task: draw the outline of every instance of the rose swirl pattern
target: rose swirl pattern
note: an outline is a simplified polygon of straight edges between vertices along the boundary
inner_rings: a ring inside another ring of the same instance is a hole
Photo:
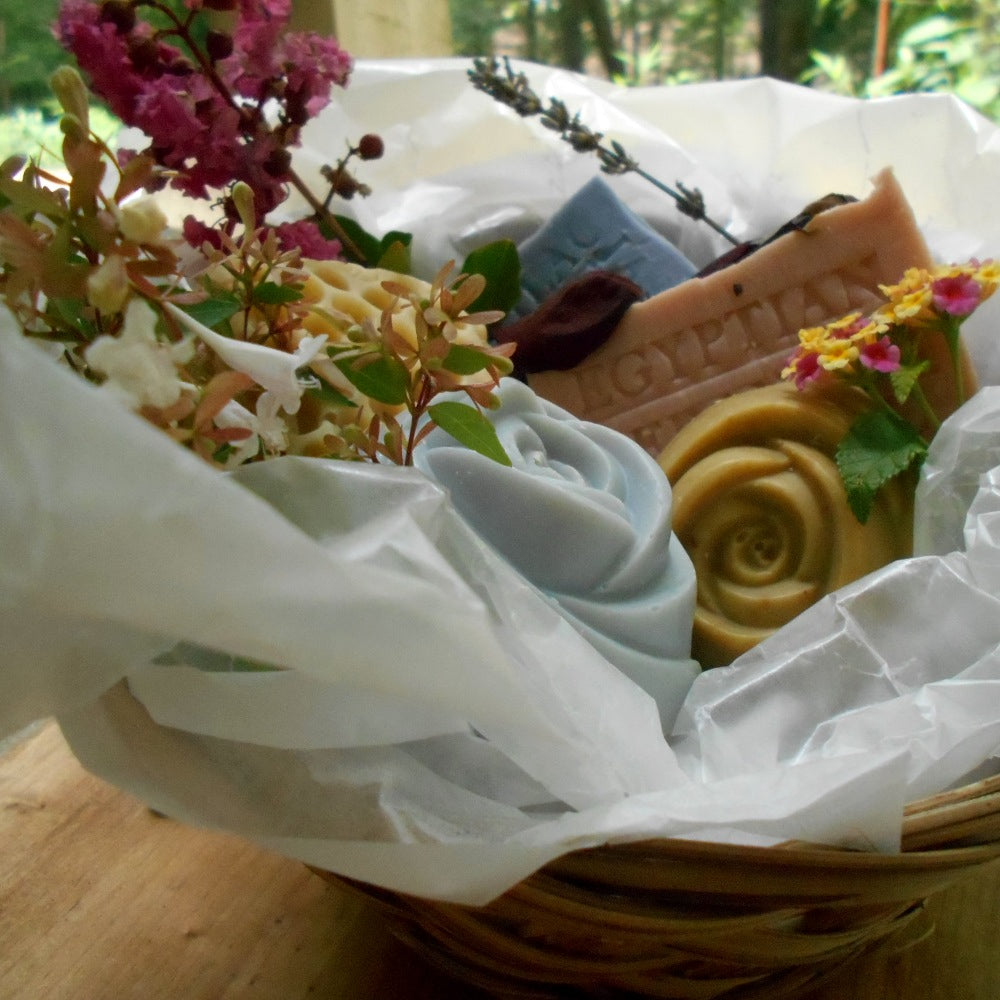
[[[698,597],[694,623],[693,654],[704,668],[727,664],[832,591],[897,558],[909,555],[912,547],[912,485],[897,478],[881,490],[869,520],[862,526],[851,512],[834,458],[837,445],[867,401],[861,393],[842,385],[802,392],[785,383],[745,391],[711,405],[683,429],[660,454],[660,464],[674,488],[674,529],[694,562],[698,581]]]
[[[537,396],[528,386],[507,378],[497,390],[502,406],[488,414],[513,465],[506,467],[462,446],[441,429],[435,429],[416,450],[413,464],[448,490],[453,504],[474,529],[532,584],[558,605],[564,616],[611,662],[655,698],[665,729],[669,727],[699,669],[689,653],[696,587],[693,565],[671,530],[671,487],[654,460],[637,443],[610,428],[583,421]]]

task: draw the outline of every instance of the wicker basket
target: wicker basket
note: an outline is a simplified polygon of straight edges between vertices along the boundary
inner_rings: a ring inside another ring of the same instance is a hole
[[[324,877],[373,899],[386,912],[393,932],[439,967],[467,983],[500,997],[564,998],[587,996],[689,1000],[790,997],[811,989],[850,960],[876,947],[904,948],[930,931],[923,918],[923,900],[1000,856],[1000,776],[911,804],[905,813],[902,854],[880,855],[795,843],[757,849],[681,840],[655,840],[576,851],[555,860],[483,908],[444,904],[393,893],[324,873]]]

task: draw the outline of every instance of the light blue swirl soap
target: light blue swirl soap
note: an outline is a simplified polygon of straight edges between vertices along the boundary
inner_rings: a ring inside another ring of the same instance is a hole
[[[477,532],[527,579],[561,608],[563,614],[607,659],[655,698],[667,732],[699,668],[690,655],[696,588],[694,567],[671,528],[672,497],[669,482],[654,459],[632,440],[605,426],[582,421],[539,397],[521,382],[506,378],[498,389],[502,407],[488,414],[513,465],[504,466],[467,449],[438,427],[417,448],[414,464],[448,491],[455,507]]]
[[[693,276],[697,269],[672,244],[624,204],[602,177],[597,176],[584,185],[555,212],[538,231],[524,241],[518,248],[522,270],[522,290],[520,300],[507,316],[509,322],[535,311],[547,297],[570,282],[594,270],[609,270],[629,278],[642,288],[646,298],[674,286]]]

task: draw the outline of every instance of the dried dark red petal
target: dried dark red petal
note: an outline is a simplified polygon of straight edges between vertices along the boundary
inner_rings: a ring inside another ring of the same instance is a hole
[[[736,263],[753,253],[761,247],[789,233],[803,230],[816,215],[841,205],[856,201],[856,197],[835,193],[831,193],[809,204],[798,214],[765,239],[744,242],[735,246],[708,264],[697,273],[695,277],[704,277]]]
[[[746,241],[731,248],[698,271],[695,277],[705,277],[722,269],[736,263],[753,253],[763,244],[759,241]]]
[[[233,38],[229,33],[215,29],[207,31],[205,42],[207,52],[213,61],[219,61],[226,58],[232,54],[234,47]]]
[[[288,149],[278,148],[271,151],[263,165],[263,169],[269,176],[276,177],[282,177],[286,175],[291,166],[292,156]]]
[[[551,295],[532,313],[497,330],[495,336],[499,343],[514,343],[518,346],[513,357],[516,374],[521,376],[545,370],[565,370],[578,364],[608,339],[629,307],[644,296],[644,290],[629,278],[609,271],[597,270],[588,273],[562,287]]]
[[[114,24],[116,31],[121,34],[127,34],[135,27],[136,19],[134,8],[130,4],[116,0],[108,0],[101,6],[100,17],[101,22]]]

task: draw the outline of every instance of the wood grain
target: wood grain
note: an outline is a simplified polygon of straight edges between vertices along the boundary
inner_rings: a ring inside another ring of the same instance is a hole
[[[389,937],[376,914],[360,901],[327,884],[301,865],[224,834],[193,829],[156,816],[135,800],[84,772],[69,752],[56,726],[49,724],[0,759],[0,1000],[129,1000],[328,1000],[476,1000],[480,995],[433,972]],[[1000,923],[1000,866],[993,865],[970,881],[933,899],[928,908],[937,932],[895,959],[876,956],[850,967],[807,1000],[993,1000],[1000,995],[1000,957],[994,944]]]

